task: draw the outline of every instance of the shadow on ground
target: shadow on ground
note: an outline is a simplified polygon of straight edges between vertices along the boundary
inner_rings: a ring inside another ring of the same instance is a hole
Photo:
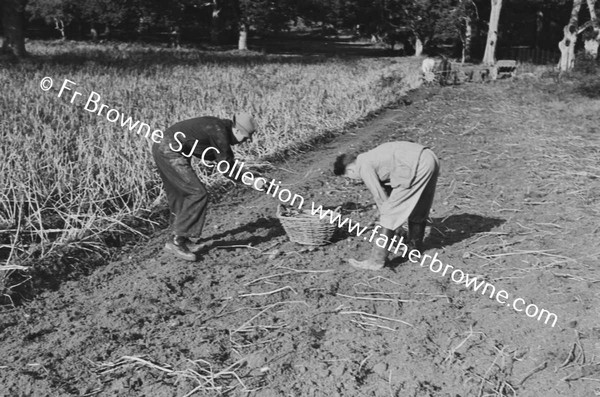
[[[434,218],[431,227],[431,232],[425,243],[425,249],[429,249],[433,248],[440,249],[470,238],[480,233],[488,232],[504,223],[504,219],[464,213],[442,218]],[[353,218],[352,214],[355,210],[360,213],[368,211],[372,208],[372,204],[357,204],[353,202],[346,202],[341,207],[341,211],[344,217],[351,219]],[[359,229],[355,229],[351,234],[345,224],[344,228],[337,228],[333,239],[333,243],[357,236],[355,231],[368,226],[369,230],[361,234],[368,234],[374,223],[369,224],[365,223],[360,225]]]
[[[200,240],[200,242],[206,241],[207,243],[198,253],[204,252],[217,247],[225,248],[231,246],[255,246],[263,243],[267,243],[278,237],[285,235],[285,232],[280,223],[276,218],[272,217],[260,218],[253,222],[245,224],[239,227],[224,231],[220,233],[208,236],[204,239]],[[260,233],[261,230],[266,231],[266,233]]]
[[[488,232],[504,223],[504,219],[488,217],[474,214],[465,214],[454,215],[444,218],[434,218],[431,227],[431,234],[425,239],[424,246],[424,250],[439,249],[452,245],[470,238],[478,234]],[[394,269],[398,266],[407,261],[407,258],[399,256],[390,261],[388,266]]]
[[[430,235],[425,244],[427,249],[434,248],[438,249],[455,244],[472,237],[480,233],[488,232],[497,227],[503,224],[506,220],[499,218],[487,217],[479,215],[463,213],[463,214],[452,215],[445,218],[434,218],[433,221]]]

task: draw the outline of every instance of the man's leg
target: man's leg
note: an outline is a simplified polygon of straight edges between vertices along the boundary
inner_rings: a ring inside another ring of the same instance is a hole
[[[208,204],[208,193],[202,183],[197,177],[191,166],[188,172],[197,180],[192,183],[188,182],[184,185],[179,185],[179,191],[184,193],[181,199],[177,201],[178,209],[173,226],[174,232],[177,236],[197,238],[195,237],[200,237],[205,223],[206,211]]]
[[[424,232],[424,222],[426,221],[433,199],[439,168],[438,161],[432,151],[427,149],[422,152],[415,178],[411,187],[407,189],[399,187],[393,190],[391,195],[384,203],[381,212],[380,222],[383,227],[398,230],[408,219],[409,223],[409,231],[408,235],[410,241],[411,235],[411,221],[418,222],[423,225],[423,234]],[[416,230],[413,224],[413,235]]]
[[[429,216],[430,210],[432,206],[436,188],[439,171],[439,162],[433,151],[425,150],[422,155],[419,164],[419,168],[431,170],[428,181],[419,199],[409,217],[408,223],[409,227],[408,240],[408,244],[422,253],[423,247],[423,243],[427,219]]]
[[[174,236],[173,241],[167,242],[165,249],[186,260],[197,260],[196,255],[189,248],[189,237],[199,237],[204,225],[208,200],[208,193],[192,168],[189,161],[182,156],[175,153],[163,153],[155,147],[153,153],[166,192],[170,210],[174,216],[173,227]]]

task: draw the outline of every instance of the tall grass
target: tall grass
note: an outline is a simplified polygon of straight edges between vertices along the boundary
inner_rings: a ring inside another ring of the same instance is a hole
[[[399,61],[389,58],[367,59],[351,59],[208,52],[187,49],[169,50],[131,45],[44,44],[35,42],[28,45],[33,58],[17,64],[10,64],[0,71],[0,228],[1,258],[11,261],[45,257],[66,244],[76,242],[80,248],[101,251],[105,245],[103,237],[107,232],[136,233],[136,220],[150,221],[147,214],[161,202],[160,183],[151,158],[148,140],[116,123],[109,122],[106,117],[84,110],[83,106],[92,90],[101,95],[101,102],[129,117],[164,131],[170,125],[181,120],[202,115],[212,115],[227,118],[240,109],[256,115],[260,129],[253,143],[239,151],[239,155],[249,159],[258,159],[292,148],[326,132],[337,131],[396,100],[403,92],[418,85],[418,62]],[[38,84],[44,76],[53,77],[55,86],[49,91],[43,92]],[[65,78],[77,83],[59,98],[58,91]],[[70,103],[73,91],[83,94]]]

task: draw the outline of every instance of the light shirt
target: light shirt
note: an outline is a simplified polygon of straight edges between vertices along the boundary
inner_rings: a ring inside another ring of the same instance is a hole
[[[419,160],[421,153],[426,147],[420,144],[404,141],[384,143],[373,149],[357,156],[356,162],[359,175],[372,194],[378,207],[385,201],[388,197],[381,183],[389,184],[391,188],[410,188],[415,177]]]

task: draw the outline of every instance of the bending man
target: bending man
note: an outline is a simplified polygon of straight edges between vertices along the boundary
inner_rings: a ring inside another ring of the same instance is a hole
[[[152,153],[165,189],[170,210],[172,227],[174,235],[172,240],[166,243],[165,250],[184,260],[195,261],[197,256],[189,238],[199,238],[204,226],[208,201],[207,190],[192,168],[190,159],[192,155],[205,161],[226,162],[231,168],[234,164],[234,156],[231,146],[250,140],[257,127],[255,120],[245,112],[234,116],[232,121],[209,116],[190,119],[175,124],[167,129],[162,140],[153,145]],[[261,190],[264,179],[258,179],[255,189]],[[241,172],[232,177],[233,173],[225,174],[229,178],[240,183],[235,177],[244,173]]]
[[[426,223],[433,202],[439,170],[439,162],[433,151],[428,148],[416,143],[402,141],[385,143],[367,152],[356,155],[345,154],[338,157],[334,164],[334,174],[363,181],[373,195],[380,214],[380,235],[385,236],[388,240],[401,231],[401,227],[408,219],[408,247],[422,251],[422,247]],[[349,259],[352,266],[363,269],[376,270],[383,268],[388,255],[388,247],[374,244],[370,257],[363,261]]]

